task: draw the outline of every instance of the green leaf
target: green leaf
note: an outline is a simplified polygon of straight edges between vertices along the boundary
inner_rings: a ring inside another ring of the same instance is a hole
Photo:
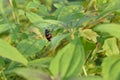
[[[39,12],[44,15],[48,15],[49,14],[47,9],[44,5],[40,5],[39,8]]]
[[[17,5],[15,0],[12,0],[11,3],[13,8],[17,8]]]
[[[59,43],[60,45],[61,40],[62,40],[70,34],[65,34],[63,35],[59,35],[55,37],[52,38],[51,43],[53,47],[54,50],[57,46],[58,48]]]
[[[29,40],[24,40],[20,42],[17,46],[17,49],[22,53],[27,56],[34,54],[41,51],[45,45],[46,44],[46,40],[41,40],[29,39],[31,40],[27,39]]]
[[[120,25],[118,24],[102,24],[97,26],[93,29],[96,31],[102,32],[103,33],[107,33],[111,35],[112,36],[116,36],[114,37],[120,38]]]
[[[64,24],[65,23],[57,20],[44,20],[43,23],[47,23],[48,24],[61,26],[63,27]]]
[[[101,18],[107,15],[112,12],[117,11],[115,10],[120,10],[119,5],[120,7],[120,1],[118,0],[111,0],[111,2],[109,4],[104,10],[98,17],[99,18]]]
[[[81,6],[79,5],[72,5],[70,6],[65,6],[61,8],[63,9],[60,9],[58,17],[58,20],[65,22],[67,22],[71,20],[73,18],[77,19],[75,18],[79,16],[80,17],[82,16],[77,14],[78,12],[80,15],[79,11],[81,10]],[[58,10],[59,10],[59,9],[58,8]],[[76,14],[78,15],[75,15]],[[82,15],[83,17],[83,14]]]
[[[0,56],[4,57],[17,62],[24,63],[22,64],[27,65],[27,61],[25,57],[18,52],[16,48],[13,47],[6,42],[2,40],[0,40]]]
[[[27,4],[27,8],[30,9],[38,9],[39,13],[39,14],[44,15],[48,15],[49,14],[47,9],[44,5],[40,5],[39,1],[33,1],[35,2],[31,1]]]
[[[28,19],[29,19],[31,23],[35,23],[40,22],[44,19],[40,18],[42,17],[32,12],[26,12],[26,15]]]
[[[75,40],[69,43],[69,44],[59,51],[58,52],[54,59],[51,61],[50,68],[50,70],[55,77],[56,75],[60,74],[62,78],[66,78],[72,76],[78,75],[78,73],[80,73],[82,69],[82,67],[84,63],[84,56],[85,58],[84,54],[84,50],[82,44],[80,40],[80,37],[79,39],[75,39]]]
[[[63,28],[64,23],[60,21],[54,20],[47,20],[49,19],[41,21],[41,23],[34,24],[40,28],[40,31],[42,29],[49,28],[53,29],[54,28],[62,27]]]
[[[103,80],[101,77],[97,76],[91,76],[87,75],[89,76],[84,76],[78,77],[70,78],[67,80]]]
[[[101,77],[97,76],[85,76],[87,77],[82,77],[82,80],[103,80]]]
[[[103,62],[102,67],[102,71],[103,79],[106,80],[120,80],[120,69],[119,71],[120,65],[120,56],[118,55],[116,56],[110,56],[106,58],[105,59]]]
[[[85,54],[88,55],[89,55],[91,51],[95,49],[96,45],[96,44],[83,38],[82,40],[81,40],[85,49]]]
[[[76,23],[75,27],[86,25],[89,24],[87,23],[92,21],[90,20],[92,20],[96,17],[93,16],[89,17],[83,16],[85,17],[81,17],[81,19],[76,21]]]
[[[11,28],[7,25],[9,24],[0,24],[0,33],[2,33],[10,29]]]
[[[97,42],[97,38],[99,35],[95,32],[90,29],[86,29],[84,30],[80,29],[79,31],[80,31],[81,36],[85,37],[86,39],[91,40],[96,43]]]
[[[37,68],[41,67],[46,68],[47,67],[48,69],[48,64],[49,66],[51,59],[52,61],[52,57],[48,57],[46,58],[42,58],[30,61],[28,64],[28,65],[36,68],[37,66]]]
[[[1,69],[5,66],[5,62],[4,59],[0,57],[0,70],[3,70]]]
[[[47,58],[42,58],[30,61],[28,64],[36,64],[49,63],[51,61],[52,57],[45,57]]]
[[[108,38],[110,39],[106,39],[102,48],[103,48],[104,51],[105,49],[105,54],[108,56],[115,55],[119,55],[119,49],[117,45],[117,41],[116,38]]]
[[[15,69],[9,72],[13,72],[19,75],[20,76],[21,76],[28,80],[53,80],[49,77],[51,76],[49,76],[45,73],[36,69],[28,68],[19,68]]]
[[[33,9],[31,8],[35,9],[33,8],[38,8],[39,6],[40,5],[31,1],[27,4],[26,8],[30,9],[28,8]]]

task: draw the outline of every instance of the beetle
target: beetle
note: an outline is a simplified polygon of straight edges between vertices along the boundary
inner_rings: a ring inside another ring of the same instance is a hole
[[[45,29],[45,36],[48,41],[51,41],[52,35],[50,34],[50,30],[49,29]]]

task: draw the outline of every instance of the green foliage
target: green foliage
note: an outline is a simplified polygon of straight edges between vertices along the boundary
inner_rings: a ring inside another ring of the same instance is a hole
[[[51,44],[53,47],[53,49],[57,48],[58,44],[59,45],[61,41],[62,40],[67,36],[70,34],[65,34],[63,35],[59,35],[53,38],[52,39]]]
[[[70,80],[102,80],[102,78],[98,76],[82,76],[84,77],[79,78],[81,77],[71,78],[68,79]]]
[[[115,11],[120,10],[119,7],[120,1],[118,0],[111,0],[108,4],[107,6],[100,15],[99,18],[101,18]]]
[[[0,40],[0,56],[6,58],[7,58],[14,61],[22,63],[25,65],[27,65],[27,61],[24,57],[24,56],[20,54],[22,53],[20,53],[16,50],[17,49],[13,47],[6,42],[2,40]]]
[[[38,15],[32,12],[26,12],[26,16],[30,21],[32,23],[38,22],[42,21],[42,18]]]
[[[28,56],[34,54],[35,54],[40,51],[41,51],[44,46],[45,46],[46,42],[45,40],[40,40],[42,41],[38,40],[33,40],[35,39],[31,40],[26,40],[28,39],[24,40],[19,43],[18,42],[17,48],[20,52],[27,56],[28,54]],[[34,44],[33,45],[33,43],[34,43]]]
[[[119,28],[120,30],[120,25],[116,24],[103,24],[101,25],[100,25],[94,28],[96,31],[99,31],[103,33],[107,33],[111,35],[112,36],[119,38],[120,38],[119,31],[120,33]]]
[[[119,55],[119,49],[117,45],[117,42],[115,38],[108,38],[110,39],[106,39],[103,45],[103,49],[107,52],[104,53],[108,56],[115,55]]]
[[[120,8],[119,9],[120,1],[118,0],[0,0],[0,80],[120,80],[119,73],[120,73],[119,69],[120,51]],[[50,34],[52,37],[49,42],[46,38],[50,38]],[[48,32],[44,33],[47,28]]]
[[[83,80],[102,80],[102,78],[98,76],[89,76],[85,77],[82,77]]]
[[[10,72],[13,72],[19,75],[24,77],[25,78],[29,80],[51,80],[50,76],[49,76],[46,74],[35,69],[27,68],[17,68],[12,71]]]
[[[8,30],[9,30],[8,24],[1,24],[0,27],[0,33],[2,33]]]
[[[73,41],[66,46],[58,52],[54,59],[52,61],[50,65],[50,69],[53,75],[55,76],[59,75],[60,77],[65,78],[75,75],[77,75],[80,71],[81,73],[82,66],[84,63],[84,50],[81,42],[80,39],[77,39]]]
[[[105,59],[102,65],[103,69],[102,73],[104,76],[103,75],[104,80],[119,80],[120,79],[119,72],[120,74],[119,68],[120,64],[119,60],[120,62],[120,56],[112,56],[105,58]],[[111,78],[111,76],[112,76],[112,77]]]

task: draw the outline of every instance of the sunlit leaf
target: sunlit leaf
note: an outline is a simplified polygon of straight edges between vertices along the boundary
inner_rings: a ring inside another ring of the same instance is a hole
[[[25,65],[27,65],[27,61],[25,57],[17,51],[17,49],[13,47],[6,42],[2,40],[0,40],[0,56],[5,57],[3,58],[7,58],[14,61],[22,63]]]
[[[111,2],[109,4],[98,17],[99,18],[101,18],[107,15],[112,12],[117,11],[115,10],[120,10],[119,5],[120,7],[120,1],[118,0],[111,0]]]
[[[99,35],[95,32],[90,29],[81,30],[80,28],[80,35],[84,37],[89,40],[91,40],[96,43],[97,42],[97,38]]]
[[[82,67],[84,62],[84,50],[82,44],[80,40],[80,38],[78,39],[76,39],[70,43],[58,52],[54,59],[52,61],[50,65],[50,70],[55,77],[57,75],[60,74],[62,78],[67,77],[74,76],[81,72]]]
[[[78,17],[78,16],[80,17],[84,15],[74,15],[74,14],[79,13],[80,14],[78,11],[80,11],[81,10],[81,6],[80,5],[63,6],[62,9],[60,11],[59,15],[58,15],[58,20],[61,20],[61,21],[68,22],[69,21],[72,20],[70,19],[70,16],[71,18],[75,18],[76,19],[75,17]],[[74,16],[73,15],[74,15]],[[73,16],[73,17],[72,17]]]
[[[54,49],[60,44],[61,40],[62,40],[70,34],[65,34],[63,35],[59,35],[55,37],[52,38],[51,43],[54,48]]]
[[[103,46],[103,50],[104,50],[107,56],[115,55],[119,55],[119,49],[117,45],[117,40],[114,38],[108,38],[110,39],[106,39]]]
[[[11,28],[7,25],[9,24],[0,24],[0,33],[4,32],[10,29]]]
[[[106,58],[103,62],[102,66],[103,70],[102,69],[103,80],[120,80],[120,69],[119,71],[120,65],[120,56],[119,55],[117,56],[111,56]]]
[[[29,30],[30,33],[35,33],[37,38],[43,39],[43,35],[41,33],[38,28],[34,27],[31,27]]]
[[[36,68],[37,66],[37,68],[41,67],[45,67],[43,68],[48,67],[48,64],[49,66],[51,59],[52,61],[52,57],[48,57],[46,58],[42,58],[30,61],[28,64],[29,65]]]
[[[97,26],[93,29],[96,31],[98,31],[104,33],[108,33],[112,36],[114,36],[118,38],[120,38],[120,25],[118,24],[102,24]]]
[[[26,12],[26,15],[28,19],[29,19],[31,23],[37,23],[42,21],[44,19],[40,18],[42,17],[32,12]]]
[[[87,77],[82,77],[82,80],[104,80],[99,76],[85,76]]]
[[[40,5],[39,8],[39,12],[43,15],[48,15],[49,14],[47,9],[44,5]]]
[[[31,1],[27,4],[27,8],[30,9],[34,9],[39,7],[39,5],[38,4]]]
[[[35,69],[29,68],[18,68],[11,71],[12,72],[13,72],[19,75],[20,76],[21,76],[28,80],[52,80],[50,76],[49,76],[45,73],[41,71]]]
[[[87,75],[89,76],[83,76],[79,77],[69,78],[69,80],[103,80],[101,77],[97,76],[91,76]]]
[[[32,39],[34,40],[24,40],[19,43],[17,47],[18,50],[22,53],[27,56],[34,54],[42,50],[42,49],[45,45],[46,44],[46,40],[36,40]]]
[[[52,25],[56,25],[63,26],[63,24],[66,24],[62,22],[57,20],[44,20],[43,23],[51,24]]]

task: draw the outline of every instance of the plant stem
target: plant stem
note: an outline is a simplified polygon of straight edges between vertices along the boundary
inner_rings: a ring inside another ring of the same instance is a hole
[[[82,68],[85,75],[86,77],[87,75],[87,73],[84,65]]]
[[[14,19],[17,24],[19,24],[20,23],[18,17],[16,13],[17,11],[14,5],[13,4],[13,0],[9,0],[9,2],[13,10],[12,14]]]

